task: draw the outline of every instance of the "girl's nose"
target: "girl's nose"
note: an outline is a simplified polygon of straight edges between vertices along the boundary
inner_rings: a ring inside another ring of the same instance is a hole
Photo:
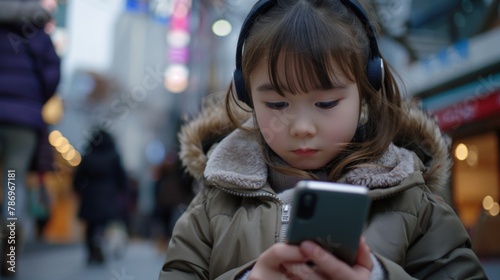
[[[298,115],[291,121],[290,128],[290,133],[292,137],[310,137],[315,135],[317,131],[316,132],[316,127],[312,121],[307,117],[302,117]]]

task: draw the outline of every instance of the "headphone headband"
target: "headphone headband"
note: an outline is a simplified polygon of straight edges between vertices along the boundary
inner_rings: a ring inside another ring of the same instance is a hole
[[[376,34],[374,29],[370,22],[369,18],[366,12],[356,0],[340,0],[342,4],[344,4],[349,10],[353,11],[356,16],[361,22],[365,28],[366,34],[369,39],[370,54],[370,58],[373,58],[375,56],[380,56],[380,53],[378,47],[377,41],[375,35]]]
[[[253,25],[257,18],[269,11],[276,3],[276,0],[260,0],[254,5],[244,21],[242,25],[238,40],[236,54],[236,68],[233,75],[233,79],[239,100],[247,104],[248,106],[253,107],[249,94],[247,94],[246,85],[243,76],[242,70],[243,66],[242,64],[243,46],[248,36]],[[356,16],[362,23],[369,41],[369,52],[366,74],[369,82],[374,89],[378,91],[381,88],[383,75],[383,64],[378,47],[373,26],[371,24],[366,12],[356,0],[339,0],[342,4],[356,15]]]
[[[244,21],[242,25],[241,31],[238,38],[236,57],[236,68],[242,70],[242,60],[243,46],[255,21],[258,17],[264,14],[275,4],[273,0],[264,0],[256,3],[248,14],[247,18]]]

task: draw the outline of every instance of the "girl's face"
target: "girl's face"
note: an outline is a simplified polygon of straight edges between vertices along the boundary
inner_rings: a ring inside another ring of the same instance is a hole
[[[256,118],[260,130],[269,147],[287,163],[293,167],[305,170],[319,169],[329,163],[341,150],[344,144],[350,142],[354,136],[358,123],[360,102],[358,89],[356,84],[343,77],[336,77],[335,81],[339,81],[339,86],[328,90],[320,89],[312,89],[306,92],[299,92],[294,95],[286,91],[284,97],[279,95],[270,82],[268,70],[268,61],[263,59],[250,74],[250,85]],[[284,77],[284,73],[278,73],[280,80]]]

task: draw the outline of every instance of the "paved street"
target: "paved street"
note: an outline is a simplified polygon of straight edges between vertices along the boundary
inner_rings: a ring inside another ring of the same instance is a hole
[[[22,280],[151,280],[156,280],[165,256],[158,251],[150,241],[131,241],[128,245],[123,257],[119,259],[110,259],[104,266],[88,266],[85,262],[85,253],[84,248],[81,244],[66,245],[32,244],[26,250],[19,263],[19,274],[17,279]],[[500,259],[482,259],[484,267],[487,272],[489,279],[500,279]]]
[[[164,260],[165,256],[157,251],[152,242],[144,241],[131,241],[128,245],[124,254],[120,259],[109,259],[104,266],[87,266],[84,246],[79,244],[69,245],[50,245],[36,244],[31,248],[27,247],[25,252],[20,261],[18,269],[19,274],[17,279],[22,280],[141,280],[158,279],[158,275]]]

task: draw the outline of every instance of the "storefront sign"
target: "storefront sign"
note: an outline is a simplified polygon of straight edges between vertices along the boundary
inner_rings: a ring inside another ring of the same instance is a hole
[[[137,12],[144,13],[148,11],[148,1],[144,0],[127,0],[125,4],[126,4],[126,11],[131,12]]]
[[[440,127],[443,131],[452,130],[457,128],[465,124],[487,118],[495,115],[500,114],[500,89],[498,89],[491,94],[484,96],[479,96],[475,98],[471,98],[434,112],[433,115],[436,116]]]

